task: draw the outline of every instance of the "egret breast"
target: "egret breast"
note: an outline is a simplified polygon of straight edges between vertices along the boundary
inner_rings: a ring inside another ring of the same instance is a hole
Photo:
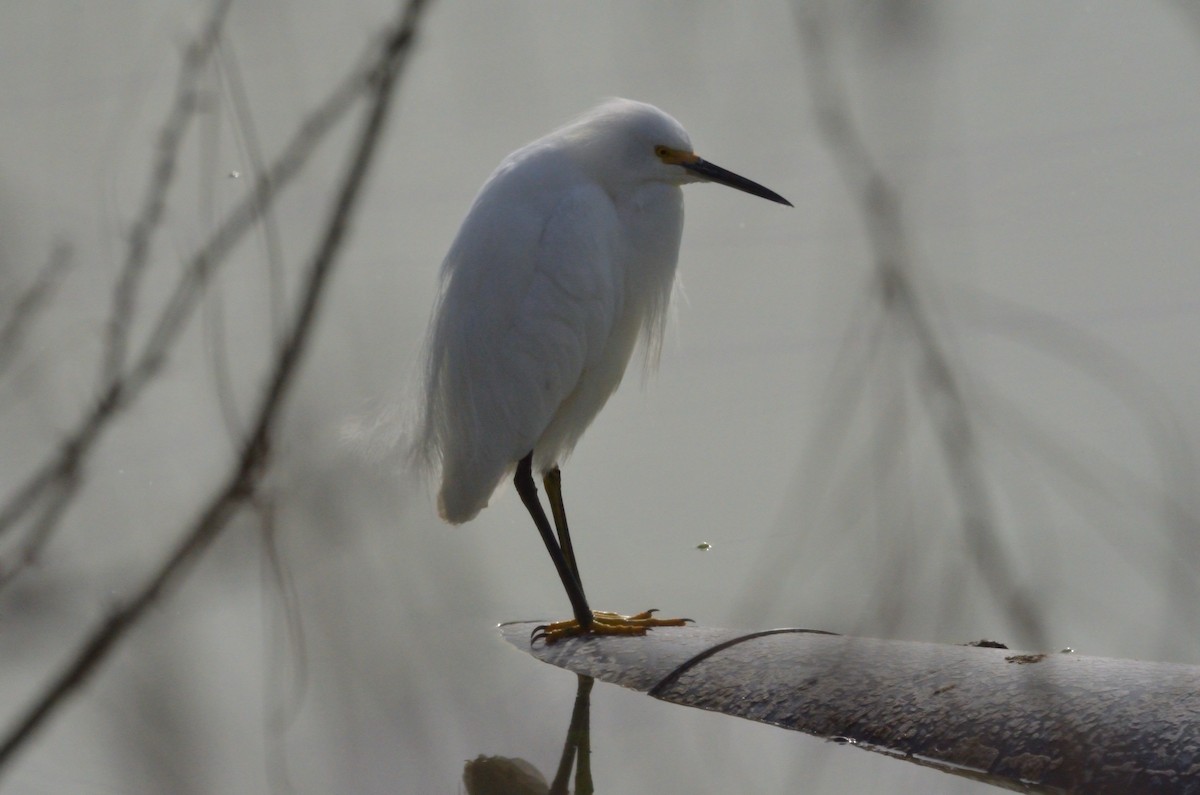
[[[602,335],[590,341],[583,369],[574,388],[560,404],[534,448],[534,467],[544,473],[569,455],[579,438],[620,384],[638,341],[645,347],[647,366],[656,364],[668,315],[669,304],[674,282],[683,222],[682,192],[678,187],[661,183],[648,183],[614,200],[621,237],[614,249],[614,270],[619,280],[620,302],[610,327]]]

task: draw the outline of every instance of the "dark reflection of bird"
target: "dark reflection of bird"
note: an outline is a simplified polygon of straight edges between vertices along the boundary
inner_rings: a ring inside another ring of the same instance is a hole
[[[520,758],[480,755],[464,764],[463,781],[467,795],[567,795],[570,791],[571,777],[574,773],[574,795],[594,795],[595,790],[591,769],[590,712],[590,695],[595,679],[584,675],[577,675],[577,688],[569,726],[567,730],[554,780],[547,784],[545,777],[530,763]]]
[[[683,221],[682,184],[713,181],[789,206],[779,194],[697,157],[683,126],[661,110],[643,103],[616,98],[509,155],[481,188],[442,265],[440,290],[426,346],[424,406],[418,429],[418,452],[430,467],[440,467],[439,515],[453,524],[471,520],[486,506],[494,490],[510,474],[547,547],[572,605],[575,619],[546,626],[538,635],[549,641],[577,633],[643,634],[649,626],[682,624],[682,620],[592,612],[584,595],[562,501],[559,465],[619,384],[639,338],[646,344],[650,360],[657,354],[676,268]],[[532,473],[542,475],[554,522],[553,531],[541,505]]]
[[[519,758],[480,755],[464,764],[463,781],[467,795],[549,795],[549,786],[542,774],[527,761]]]

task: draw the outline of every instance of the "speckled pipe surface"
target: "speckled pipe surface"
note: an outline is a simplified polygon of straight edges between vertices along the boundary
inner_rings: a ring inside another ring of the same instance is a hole
[[[587,637],[564,640],[550,646],[528,642],[537,621],[502,625],[504,638],[542,661],[605,681],[640,690],[666,701],[742,717],[849,743],[1017,790],[1109,793],[1200,793],[1200,667],[1093,657],[1067,653],[1029,653],[1010,650],[840,636],[805,630],[772,630],[756,633],[695,626],[655,629],[645,637]]]

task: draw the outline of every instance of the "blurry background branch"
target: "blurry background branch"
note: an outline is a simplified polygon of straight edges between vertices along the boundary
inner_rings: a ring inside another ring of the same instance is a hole
[[[1014,567],[997,541],[998,530],[972,418],[963,389],[958,364],[952,361],[919,294],[903,217],[901,195],[873,158],[853,119],[846,94],[829,50],[829,10],[822,4],[796,4],[797,22],[817,125],[852,198],[856,202],[872,251],[875,281],[871,295],[880,305],[869,335],[894,335],[911,341],[916,349],[918,391],[938,437],[951,492],[958,501],[962,527],[975,568],[1000,604],[1006,605],[1009,614],[1040,648],[1046,637],[1038,611],[1019,583]],[[888,13],[919,16],[922,12],[900,5]]]
[[[116,376],[105,393],[109,410],[86,426],[92,429],[73,447],[90,444],[107,418],[128,399],[125,383],[141,386],[155,373],[221,254],[227,253],[236,237],[229,229],[243,230],[257,218],[268,196],[273,196],[283,174],[292,175],[301,167],[314,139],[337,119],[363,87],[370,90],[371,105],[351,153],[351,159],[316,251],[306,273],[298,301],[240,452],[224,483],[188,527],[173,550],[143,586],[90,632],[60,672],[13,724],[0,743],[0,769],[6,765],[72,692],[84,684],[117,644],[144,614],[210,545],[240,508],[253,498],[269,464],[271,441],[285,401],[313,332],[323,296],[387,120],[393,88],[413,42],[424,0],[410,0],[383,41],[347,84],[343,84],[304,127],[272,171],[259,177],[253,201],[239,208],[194,261],[159,321],[158,329],[139,362],[123,372],[128,381]],[[65,478],[75,482],[82,453],[68,451],[52,479],[57,485]],[[60,496],[50,506],[61,505],[65,498]],[[216,15],[224,12],[224,3],[217,5]],[[125,332],[114,335],[120,346]],[[121,362],[110,350],[110,361]]]
[[[159,135],[155,162],[145,194],[143,207],[131,229],[126,258],[117,279],[108,325],[101,375],[101,390],[121,377],[125,364],[129,338],[134,322],[138,289],[150,258],[153,241],[163,218],[169,193],[175,174],[179,151],[199,104],[199,85],[206,66],[220,39],[222,28],[230,6],[230,0],[218,0],[214,5],[204,30],[186,47],[173,102]]]
[[[887,551],[880,577],[871,581],[870,632],[899,631],[907,605],[885,596],[913,583],[925,560],[945,560],[941,549],[963,547],[969,567],[931,566],[938,583],[932,590],[943,620],[965,613],[958,598],[967,577],[982,584],[1020,644],[1049,648],[1053,585],[1042,549],[1055,544],[1056,526],[1039,488],[1088,516],[1092,539],[1147,575],[1157,573],[1180,605],[1200,597],[1194,552],[1200,532],[1194,486],[1197,471],[1180,420],[1139,364],[1092,334],[1038,310],[955,287],[951,305],[974,331],[993,332],[1084,377],[1093,396],[1117,401],[1158,462],[1149,478],[1118,458],[1110,464],[1083,438],[1036,420],[1037,408],[1012,392],[1024,384],[991,379],[971,355],[955,355],[955,329],[948,327],[934,288],[948,289],[924,263],[928,241],[920,239],[921,225],[907,221],[903,168],[922,165],[938,75],[938,16],[919,3],[847,4],[812,2],[793,5],[814,121],[866,240],[870,278],[849,321],[827,388],[827,405],[802,456],[780,532],[795,540],[796,516],[806,533],[789,555],[767,547],[740,609],[750,615],[779,599],[803,560],[828,559],[856,524],[873,517],[875,544]],[[1011,455],[1032,471],[1033,485],[1010,482],[997,467],[997,454]],[[944,533],[922,521],[940,492],[951,510]],[[1169,659],[1190,647],[1166,636],[1162,653]]]
[[[61,445],[52,459],[40,468],[0,507],[0,536],[37,509],[25,538],[0,559],[0,587],[4,586],[36,559],[82,484],[82,464],[109,421],[122,407],[130,405],[149,377],[130,378],[140,367],[125,371],[128,341],[134,319],[136,293],[150,256],[153,240],[161,225],[180,150],[198,106],[198,85],[205,67],[218,42],[230,4],[229,0],[215,2],[201,33],[186,46],[172,105],[159,134],[156,157],[139,215],[131,226],[126,257],[116,282],[106,333],[100,376],[99,397],[90,412]]]
[[[187,261],[177,283],[153,320],[152,328],[138,354],[122,366],[130,318],[111,320],[106,360],[117,363],[116,369],[105,367],[107,376],[92,406],[54,452],[21,483],[0,506],[0,537],[10,533],[20,522],[28,523],[23,537],[0,557],[0,585],[8,582],[43,549],[81,483],[87,459],[113,420],[134,403],[162,368],[213,277],[244,235],[260,222],[282,190],[300,173],[315,149],[334,128],[362,93],[376,84],[379,72],[378,47],[371,47],[354,70],[313,110],[267,169],[255,177],[253,188],[225,217],[203,246]],[[167,186],[172,168],[160,164],[148,190],[146,214],[134,227],[144,230],[131,239],[131,248],[149,245],[138,241],[155,230],[164,197],[158,196]],[[143,255],[130,254],[120,279],[126,286],[118,290],[113,312],[127,311]],[[183,111],[191,104],[177,99],[166,129],[170,130],[193,117]],[[208,51],[193,45],[183,71],[198,69],[195,53]],[[183,132],[163,132],[160,141],[177,142]],[[190,80],[181,80],[178,90],[189,94],[194,90]],[[213,19],[221,19],[225,4],[215,5]],[[160,154],[168,147],[160,143]]]
[[[975,568],[1008,613],[1037,643],[1045,636],[1037,610],[1020,587],[1012,566],[998,542],[991,496],[980,458],[974,425],[961,382],[960,366],[952,360],[920,295],[902,211],[902,196],[874,157],[852,115],[848,97],[831,50],[837,4],[809,3],[794,5],[810,98],[818,129],[860,217],[870,248],[872,279],[862,307],[852,315],[853,333],[846,336],[830,388],[835,398],[810,447],[802,490],[814,496],[837,468],[833,465],[853,437],[850,426],[868,393],[871,371],[882,369],[899,383],[891,384],[878,418],[872,423],[872,477],[884,482],[906,464],[902,451],[911,441],[905,437],[922,424],[907,421],[903,382],[909,380],[900,363],[912,362],[915,393],[935,434]],[[759,604],[776,596],[796,558],[772,553],[769,575],[755,581],[774,584],[757,588],[753,597]],[[900,516],[885,507],[879,521],[900,524]],[[867,505],[877,496],[859,491],[852,499]],[[892,576],[904,570],[903,561],[896,561]],[[866,342],[861,351],[851,350],[857,341]],[[907,356],[897,345],[912,345]],[[866,491],[882,491],[873,481]]]

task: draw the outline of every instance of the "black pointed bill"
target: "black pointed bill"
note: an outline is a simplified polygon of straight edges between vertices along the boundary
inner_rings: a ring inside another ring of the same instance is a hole
[[[731,187],[761,198],[788,206],[793,206],[790,202],[778,194],[759,184],[693,155],[694,160],[682,161],[678,163],[685,169],[707,180]]]

